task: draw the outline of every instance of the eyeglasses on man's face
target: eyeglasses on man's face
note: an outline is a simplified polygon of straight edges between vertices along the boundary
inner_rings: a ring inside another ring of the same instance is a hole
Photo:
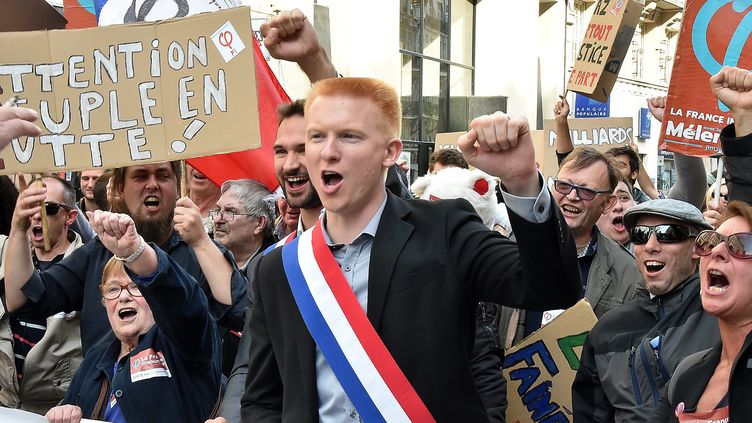
[[[254,216],[250,213],[241,213],[228,210],[215,209],[209,211],[208,214],[211,219],[215,219],[227,221],[233,221],[236,216]]]
[[[576,190],[576,196],[583,200],[588,201],[592,200],[599,194],[611,194],[612,191],[608,190],[597,190],[557,179],[554,179],[554,189],[561,194],[567,196],[572,190]]]

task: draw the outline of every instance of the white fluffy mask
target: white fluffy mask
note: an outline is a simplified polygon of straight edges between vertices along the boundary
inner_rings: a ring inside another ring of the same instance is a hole
[[[410,188],[417,197],[426,200],[434,200],[464,198],[473,206],[485,225],[492,230],[497,208],[496,189],[498,178],[493,177],[477,169],[471,170],[453,167],[443,169],[435,174],[428,174],[417,179],[413,182]]]

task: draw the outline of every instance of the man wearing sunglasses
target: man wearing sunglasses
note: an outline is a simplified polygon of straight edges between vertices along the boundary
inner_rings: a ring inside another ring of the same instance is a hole
[[[695,238],[703,229],[710,229],[699,210],[688,203],[671,199],[656,199],[630,208],[623,218],[630,235],[639,269],[645,281],[645,286],[639,286],[634,299],[603,316],[592,329],[583,347],[580,365],[573,386],[573,402],[575,422],[641,422],[650,421],[660,400],[661,391],[682,359],[693,353],[713,346],[719,338],[717,324],[713,317],[704,313],[700,302],[699,289],[698,261],[692,250]]]
[[[5,407],[19,408],[41,414],[58,403],[62,399],[74,373],[83,359],[80,334],[78,313],[59,313],[49,317],[30,315],[9,316],[0,305],[0,367],[7,370],[0,373],[0,404]],[[47,187],[45,206],[50,250],[45,252],[40,212],[21,218],[25,213],[27,204],[22,193],[14,211],[14,219],[24,219],[32,248],[31,252],[34,267],[39,270],[47,269],[84,244],[77,233],[70,229],[78,214],[75,208],[75,191],[66,181],[55,175],[43,177],[43,182]],[[4,253],[0,278],[4,275],[6,266]]]

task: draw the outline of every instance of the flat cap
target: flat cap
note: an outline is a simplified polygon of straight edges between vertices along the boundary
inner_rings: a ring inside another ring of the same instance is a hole
[[[713,229],[713,227],[705,221],[701,212],[694,206],[686,202],[672,199],[655,199],[634,206],[628,209],[624,215],[623,222],[629,232],[636,224],[640,216],[647,215],[652,215],[661,216],[677,220],[702,229]]]

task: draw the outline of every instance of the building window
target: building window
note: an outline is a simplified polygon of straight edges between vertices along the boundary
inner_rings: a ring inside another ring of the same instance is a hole
[[[473,96],[473,62],[475,1],[463,0],[401,0],[400,51],[402,59],[401,96],[403,112],[402,138],[407,151],[411,152],[413,174],[424,174],[427,169],[427,160],[432,150],[436,134],[456,130],[452,120],[453,98]],[[468,122],[463,122],[464,130]]]

